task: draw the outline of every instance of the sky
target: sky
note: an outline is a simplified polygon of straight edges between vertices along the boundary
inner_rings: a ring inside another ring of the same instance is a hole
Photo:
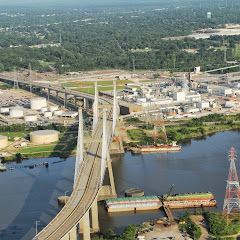
[[[13,6],[36,6],[34,7],[46,5],[51,6],[57,5],[55,6],[70,6],[68,7],[75,6],[83,7],[86,6],[112,6],[117,5],[115,6],[124,5],[144,5],[152,3],[171,2],[176,0],[6,0],[0,0],[0,6],[8,6],[6,5]]]

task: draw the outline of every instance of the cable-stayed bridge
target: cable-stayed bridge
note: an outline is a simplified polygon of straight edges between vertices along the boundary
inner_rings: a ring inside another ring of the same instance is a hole
[[[90,232],[95,232],[99,231],[98,212],[97,200],[101,189],[106,168],[108,169],[110,181],[110,190],[112,197],[116,197],[115,187],[110,156],[110,148],[116,127],[119,111],[116,92],[116,84],[114,81],[114,95],[113,99],[98,96],[97,86],[95,83],[95,96],[88,94],[56,88],[49,86],[50,90],[64,92],[67,94],[78,96],[92,100],[94,97],[93,112],[93,127],[92,138],[88,147],[85,153],[83,151],[83,126],[82,109],[79,110],[79,123],[76,162],[75,167],[73,191],[69,199],[64,207],[50,223],[40,232],[33,239],[46,240],[44,239],[61,240],[78,240],[78,233],[83,233],[83,240],[90,240]],[[33,85],[40,88],[47,87],[37,83]],[[15,80],[7,79],[3,79],[7,82],[12,82]],[[20,84],[30,84],[23,81],[19,81]]]

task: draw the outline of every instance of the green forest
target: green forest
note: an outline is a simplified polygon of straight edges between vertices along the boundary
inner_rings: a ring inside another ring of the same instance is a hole
[[[163,0],[159,3],[153,1],[152,5],[112,7],[80,8],[66,8],[61,7],[53,8],[6,8],[0,15],[0,72],[7,71],[12,71],[15,67],[19,70],[28,68],[30,63],[33,69],[41,72],[54,71],[61,74],[70,71],[83,71],[101,69],[111,69],[144,70],[144,69],[178,71],[187,71],[199,65],[205,70],[228,65],[224,60],[224,49],[227,48],[227,61],[240,60],[240,36],[216,36],[206,39],[185,38],[180,40],[168,40],[162,39],[167,37],[187,35],[198,29],[207,28],[220,28],[229,23],[240,24],[240,1],[233,1],[229,3],[224,1],[199,2],[193,1],[174,1],[168,5]],[[31,47],[40,44],[57,44],[54,46]],[[194,49],[197,53],[188,53],[185,49]],[[207,12],[212,12],[212,19],[207,18]]]

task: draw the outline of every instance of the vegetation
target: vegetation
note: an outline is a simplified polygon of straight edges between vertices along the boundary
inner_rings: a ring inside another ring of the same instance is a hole
[[[0,87],[1,91],[2,90],[10,89],[14,86],[7,84],[3,83],[5,84],[1,84]]]
[[[239,214],[230,214],[229,223],[227,226],[226,217],[223,217],[222,212],[207,212],[203,214],[206,218],[208,222],[210,233],[214,235],[215,236],[224,236],[233,235],[239,233],[240,229],[240,218]]]
[[[5,9],[6,14],[0,16],[1,25],[0,40],[0,72],[11,71],[16,67],[18,71],[22,68],[27,69],[31,62],[32,69],[43,72],[56,70],[59,74],[71,71],[80,71],[100,69],[124,69],[131,70],[150,69],[154,70],[163,69],[174,71],[185,71],[196,66],[201,66],[203,70],[228,65],[224,61],[224,49],[227,48],[227,60],[239,60],[239,46],[240,36],[214,36],[209,39],[199,39],[187,38],[176,40],[164,40],[163,38],[175,36],[187,35],[198,29],[205,28],[217,28],[222,27],[227,23],[240,23],[239,9],[240,3],[236,0],[232,0],[231,4],[225,5],[225,2],[214,0],[210,2],[205,0],[201,1],[201,8],[194,0],[189,1],[152,1],[135,6],[121,7],[110,7],[108,12],[105,8],[96,8],[92,9],[63,7],[45,8],[25,8]],[[188,53],[184,49],[197,49],[198,53]],[[205,17],[208,11],[212,11],[212,20]],[[47,44],[43,47],[32,47],[39,44]]]
[[[180,230],[185,231],[190,235],[192,239],[199,239],[202,233],[201,234],[201,230],[199,226],[193,222],[193,220],[189,217],[191,216],[189,212],[187,210],[183,216],[179,217],[178,222],[183,224],[179,224],[180,228]]]
[[[128,225],[125,229],[123,233],[121,235],[117,236],[116,235],[112,230],[113,229],[108,229],[105,235],[105,238],[103,239],[107,239],[122,240],[134,240],[135,238],[136,233],[137,229],[138,228],[134,225]]]
[[[185,121],[180,121],[178,125],[166,126],[167,137],[169,142],[181,140],[187,138],[192,138],[201,136],[209,134],[214,132],[235,129],[240,128],[240,114],[233,115],[227,116],[220,114],[210,114],[210,115]],[[153,138],[149,135],[153,134],[153,131],[149,132],[150,129],[153,129],[153,125],[149,125],[147,129],[146,125],[142,125],[135,129],[127,130],[128,137],[134,141],[128,145],[135,146],[138,144],[144,145],[147,144],[153,144]],[[159,133],[159,137],[155,143],[164,143],[163,137],[161,138]],[[138,120],[134,120],[128,119],[133,124],[138,122]]]

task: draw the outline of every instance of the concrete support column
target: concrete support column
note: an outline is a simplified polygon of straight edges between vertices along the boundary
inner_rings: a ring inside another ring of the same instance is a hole
[[[90,240],[90,224],[89,215],[89,211],[87,211],[83,218],[83,240]]]
[[[48,100],[49,102],[50,94],[50,89],[48,89]]]
[[[99,223],[98,216],[98,212],[97,197],[93,203],[91,210],[92,224],[92,228],[93,232],[99,232]]]
[[[76,108],[77,106],[77,98],[78,97],[74,96],[74,102]]]
[[[69,240],[77,240],[77,230],[75,225],[71,230],[69,234]]]
[[[79,232],[79,235],[83,233],[83,219],[81,219],[79,223],[79,230],[78,228]]]
[[[56,99],[58,103],[59,101],[59,93],[60,92],[56,91]]]
[[[111,154],[107,153],[107,164],[109,175],[110,182],[111,192],[112,195],[117,195],[116,192],[114,179],[112,167],[110,155]]]
[[[64,102],[64,107],[68,106],[67,105],[67,93],[65,93]]]
[[[84,98],[83,101],[83,106],[85,109],[87,113],[89,110],[89,100],[86,98]]]
[[[62,236],[61,240],[69,240],[69,234],[68,233],[63,237]]]

